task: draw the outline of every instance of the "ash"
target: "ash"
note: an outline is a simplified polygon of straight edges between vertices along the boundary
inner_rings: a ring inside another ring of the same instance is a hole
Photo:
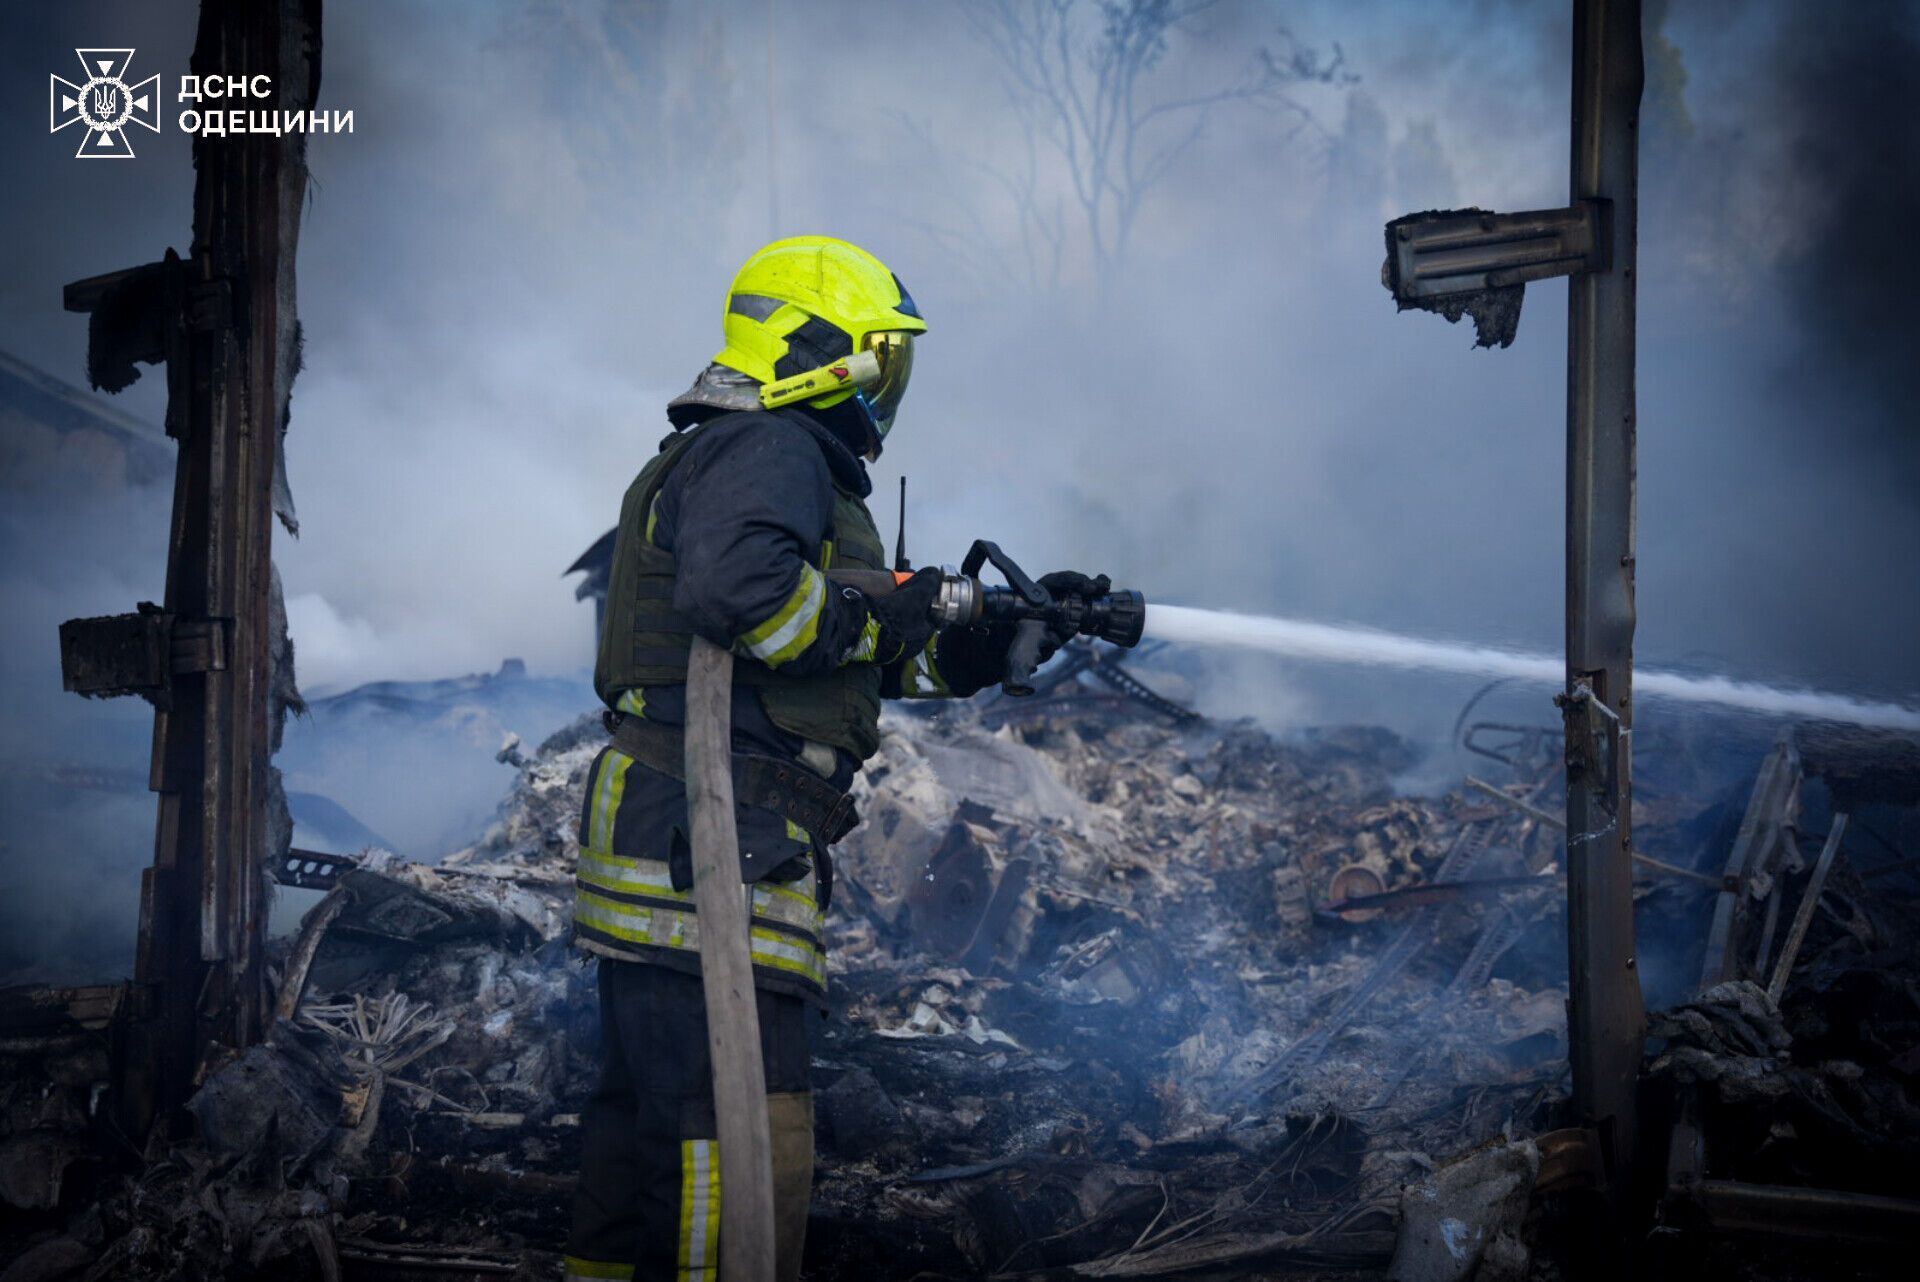
[[[882,749],[858,783],[864,824],[835,852],[832,1006],[814,1036],[818,1159],[806,1276],[835,1278],[1380,1276],[1516,1278],[1561,1276],[1537,1193],[1563,1166],[1549,1132],[1568,1124],[1561,835],[1535,813],[1558,808],[1557,739],[1523,734],[1479,784],[1430,798],[1395,795],[1415,754],[1390,733],[1351,727],[1278,739],[1249,725],[1176,720],[1111,699],[887,712]],[[0,1142],[0,1196],[27,1216],[4,1240],[16,1258],[0,1282],[69,1278],[554,1277],[599,1041],[591,963],[567,942],[576,821],[586,773],[605,736],[589,715],[523,757],[510,793],[483,839],[432,867],[366,851],[280,950],[273,977],[285,1013],[266,1043],[217,1061],[192,1102],[192,1136],[117,1153],[88,1100],[108,1071],[98,1035],[9,1042],[7,1138]],[[1779,1008],[1755,986],[1712,989],[1658,1018],[1647,1080],[1737,1111],[1811,1100],[1800,1130],[1771,1114],[1748,1139],[1768,1170],[1910,1153],[1920,1120],[1906,1090],[1920,1006],[1870,1036],[1819,1009],[1825,993],[1896,1005],[1883,955],[1902,935],[1838,889],[1848,908],[1817,919],[1806,947],[1811,973]],[[1699,942],[1741,798],[1664,793],[1648,779],[1635,843],[1676,870],[1650,872],[1639,890],[1640,930],[1651,962],[1663,937]],[[1796,1063],[1796,1034],[1822,1059]]]

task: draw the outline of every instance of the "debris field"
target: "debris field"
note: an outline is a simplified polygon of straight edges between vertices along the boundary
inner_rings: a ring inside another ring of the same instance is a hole
[[[836,850],[831,908],[832,1004],[814,1031],[818,1161],[806,1275],[833,1278],[1366,1276],[1557,1278],[1536,1192],[1578,1183],[1553,1138],[1568,1099],[1558,739],[1543,731],[1510,733],[1482,777],[1437,797],[1395,792],[1415,754],[1388,732],[1352,727],[1291,735],[1173,715],[1113,697],[888,711],[882,748],[858,784],[864,824]],[[526,755],[496,821],[478,842],[431,867],[370,850],[290,878],[331,887],[274,957],[279,1016],[266,1043],[217,1061],[192,1100],[193,1135],[131,1152],[102,1106],[120,988],[40,992],[9,1007],[0,1190],[11,1209],[0,1282],[73,1278],[475,1278],[553,1275],[566,1230],[580,1119],[599,1059],[592,962],[567,942],[576,820],[586,771],[605,734],[586,716]],[[1647,1083],[1715,1130],[1715,1176],[1912,1193],[1920,1138],[1920,997],[1911,965],[1913,866],[1868,883],[1844,861],[1823,892],[1783,999],[1736,973],[1653,1015]],[[1697,968],[1741,802],[1664,791],[1649,777],[1636,810],[1639,916],[1650,969],[1669,938],[1676,967]],[[1778,852],[1769,888],[1801,883],[1811,862]]]

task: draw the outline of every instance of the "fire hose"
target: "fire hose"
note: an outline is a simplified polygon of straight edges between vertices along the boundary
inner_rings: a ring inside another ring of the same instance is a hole
[[[700,955],[722,1172],[726,1172],[726,1194],[720,1205],[720,1267],[722,1282],[773,1282],[776,1265],[771,1136],[751,957],[747,900],[741,892],[731,750],[732,653],[697,635],[692,644],[686,687],[685,770],[690,819],[694,907],[702,926]],[[1010,694],[1031,694],[1031,677],[1047,635],[1093,635],[1129,648],[1139,642],[1144,628],[1145,602],[1138,591],[1057,598],[1030,577],[992,542],[975,541],[958,573],[945,572],[931,615],[942,625],[1012,623],[1014,630],[1003,688]],[[896,571],[834,570],[828,577],[876,596],[891,592],[909,575],[904,566]],[[1005,587],[983,583],[977,575],[990,562],[1008,580]]]
[[[731,697],[733,654],[696,635],[690,655],[686,695],[685,746],[695,912],[702,926],[700,956],[713,1078],[721,1170],[725,1172],[726,1194],[720,1205],[720,1271],[723,1282],[773,1282],[775,1275],[775,1233],[771,1139],[750,946],[747,902],[742,892],[735,820],[731,747]]]

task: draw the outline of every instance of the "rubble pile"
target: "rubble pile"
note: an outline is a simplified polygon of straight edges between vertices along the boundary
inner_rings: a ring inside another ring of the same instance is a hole
[[[1567,1086],[1555,746],[1548,735],[1498,759],[1503,778],[1432,798],[1395,793],[1414,754],[1387,732],[1345,728],[1278,739],[1252,727],[1149,717],[1110,702],[887,712],[882,749],[858,785],[864,824],[836,850],[832,895],[832,1007],[815,1032],[819,1156],[807,1273],[820,1278],[1255,1276],[1279,1267],[1336,1277],[1393,1266],[1397,1276],[1538,1276],[1522,1221]],[[48,1265],[0,1277],[535,1276],[554,1267],[600,1046],[590,964],[567,941],[579,798],[604,732],[586,716],[526,756],[496,822],[478,842],[430,868],[370,851],[346,872],[278,955],[279,1019],[266,1043],[214,1065],[194,1101],[195,1138],[159,1149],[75,1217],[22,1154],[78,1152],[86,1105],[55,1092],[11,1096],[0,1191],[46,1213],[22,1243]],[[1753,985],[1712,990],[1656,1021],[1651,1079],[1685,1084],[1721,1112],[1796,1100],[1790,1136],[1751,1112],[1745,1171],[1852,1154],[1912,1157],[1911,1049],[1862,1050],[1874,1027],[1912,1030],[1918,1005],[1891,1024],[1834,1019],[1828,991],[1885,1013],[1914,995],[1861,956],[1888,941],[1822,918],[1782,1015]],[[1656,857],[1639,890],[1642,921],[1699,939],[1725,826],[1706,805],[1648,787],[1636,843]]]
[[[838,850],[833,918],[836,1012],[816,1044],[822,1150],[812,1248],[831,1277],[884,1268],[957,1276],[1064,1268],[1088,1276],[1132,1276],[1278,1261],[1341,1269],[1386,1263],[1400,1185],[1445,1155],[1532,1120],[1559,1088],[1564,988],[1535,976],[1448,995],[1444,986],[1504,901],[1408,919],[1362,909],[1345,918],[1317,911],[1349,886],[1376,892],[1433,879],[1470,831],[1488,838],[1482,869],[1539,876],[1552,857],[1524,812],[1463,797],[1396,798],[1391,781],[1413,761],[1407,747],[1382,731],[1340,730],[1284,744],[1250,726],[1173,726],[1093,708],[1060,708],[994,728],[966,715],[896,719],[862,781],[864,824]],[[1512,910],[1544,917],[1551,897],[1523,887]]]

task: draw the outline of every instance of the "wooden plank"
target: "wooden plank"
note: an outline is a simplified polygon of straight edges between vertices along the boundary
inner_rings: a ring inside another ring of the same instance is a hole
[[[1756,872],[1762,872],[1778,845],[1782,828],[1790,815],[1798,794],[1800,771],[1798,757],[1791,745],[1783,740],[1772,750],[1757,773],[1749,803],[1723,871],[1723,884],[1710,925],[1699,986],[1702,991],[1724,980],[1738,977],[1742,938],[1749,913],[1747,906],[1749,881]]]
[[[1821,853],[1811,874],[1768,988],[1768,995],[1776,1005],[1780,1001],[1824,887],[1824,883],[1842,842],[1849,820],[1845,813],[1835,815]],[[1781,898],[1776,888],[1775,900]]]

